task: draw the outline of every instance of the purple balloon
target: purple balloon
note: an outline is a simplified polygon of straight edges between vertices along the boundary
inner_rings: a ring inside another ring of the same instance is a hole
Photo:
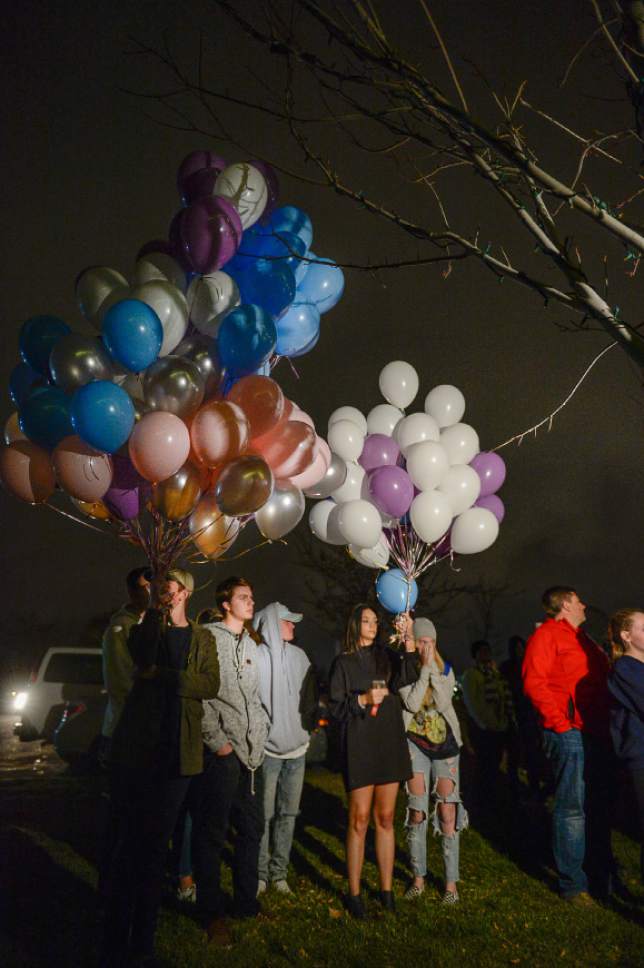
[[[105,504],[113,515],[121,520],[130,520],[138,516],[141,505],[141,491],[139,487],[129,488],[119,488],[111,486],[102,499]]]
[[[226,163],[222,157],[208,150],[198,150],[190,153],[184,158],[178,170],[177,177],[177,187],[180,195],[184,194],[186,180],[190,178],[194,173],[204,169],[215,169],[218,173],[224,170]]]
[[[412,502],[414,494],[413,484],[406,471],[399,467],[387,465],[376,468],[368,473],[368,493],[375,506],[383,513],[398,518],[406,514]]]
[[[137,471],[129,457],[119,453],[112,455],[113,469],[112,485],[119,488],[126,489],[131,489],[145,483],[145,480]]]
[[[490,494],[477,499],[474,506],[484,508],[492,512],[500,524],[503,520],[505,516],[505,507],[503,501],[495,494]]]
[[[396,465],[400,454],[400,448],[392,438],[383,434],[370,434],[365,439],[363,449],[357,462],[368,472],[378,467]]]
[[[167,240],[159,239],[154,239],[143,245],[138,252],[136,257],[136,261],[151,253],[160,253],[173,256],[173,251],[171,246]]]
[[[215,196],[208,196],[196,200],[175,215],[170,226],[170,241],[176,258],[185,269],[199,273],[209,273],[218,269],[231,259],[236,252],[242,237],[242,225],[239,215],[233,205],[226,198]]]
[[[278,205],[280,192],[279,180],[274,168],[269,164],[261,160],[253,160],[249,163],[255,168],[264,176],[267,186],[268,199],[260,221],[262,225],[267,223],[271,215]]]
[[[199,198],[207,196],[213,195],[215,184],[220,172],[217,168],[205,168],[191,174],[184,182],[184,188],[182,198],[184,205],[188,205]]]
[[[505,463],[499,455],[493,452],[479,452],[469,464],[477,473],[481,481],[480,497],[486,497],[495,493],[502,485],[505,479],[506,473]]]

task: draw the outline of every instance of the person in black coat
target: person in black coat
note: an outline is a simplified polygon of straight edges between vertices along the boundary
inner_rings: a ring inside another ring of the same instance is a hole
[[[346,842],[349,889],[347,908],[354,917],[365,918],[365,911],[360,892],[360,880],[364,857],[366,833],[373,807],[376,850],[380,879],[380,901],[386,909],[394,910],[392,889],[395,842],[393,825],[396,799],[400,783],[411,778],[412,773],[404,726],[401,703],[395,688],[406,684],[408,659],[376,644],[379,623],[376,614],[368,605],[360,604],[353,609],[348,624],[343,652],[335,660],[330,674],[329,703],[331,714],[341,723],[343,774],[349,802],[349,820]],[[410,682],[415,678],[415,669],[411,669]]]

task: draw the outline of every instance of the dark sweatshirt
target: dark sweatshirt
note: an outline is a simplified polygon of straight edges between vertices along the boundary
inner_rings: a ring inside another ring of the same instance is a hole
[[[644,663],[626,654],[616,661],[608,682],[608,686],[613,700],[610,715],[610,728],[612,740],[617,755],[632,770],[644,769]]]

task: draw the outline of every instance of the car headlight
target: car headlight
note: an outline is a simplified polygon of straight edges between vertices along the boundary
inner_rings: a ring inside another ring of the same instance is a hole
[[[19,692],[14,696],[13,706],[16,711],[22,711],[27,703],[28,697],[28,692]]]

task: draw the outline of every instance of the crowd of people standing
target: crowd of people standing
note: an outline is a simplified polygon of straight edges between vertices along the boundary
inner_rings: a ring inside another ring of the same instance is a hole
[[[229,918],[262,918],[261,898],[268,888],[287,895],[290,854],[303,789],[306,755],[318,705],[316,674],[306,654],[293,640],[302,615],[275,601],[256,613],[253,590],[245,578],[231,577],[217,587],[214,605],[192,622],[185,613],[195,584],[191,573],[175,568],[159,583],[143,568],[128,574],[129,603],[113,616],[103,640],[105,682],[109,700],[103,729],[104,757],[110,777],[110,806],[99,880],[105,920],[102,965],[154,964],[154,940],[171,840],[179,899],[192,902],[210,942],[227,948],[233,941]],[[644,610],[622,610],[610,621],[611,658],[581,630],[586,610],[574,589],[557,585],[543,594],[546,619],[527,641],[512,639],[508,662],[498,670],[486,641],[472,645],[473,665],[462,678],[467,724],[458,716],[455,671],[438,650],[435,623],[419,615],[398,615],[395,632],[385,644],[376,612],[369,604],[357,604],[349,617],[345,640],[329,674],[328,706],[340,733],[341,765],[348,802],[346,831],[347,911],[358,920],[368,916],[360,888],[367,832],[373,817],[381,908],[394,913],[395,808],[401,784],[406,798],[405,830],[411,875],[404,899],[411,903],[426,891],[428,831],[441,838],[445,904],[458,904],[460,839],[470,820],[461,796],[460,758],[465,738],[474,751],[482,789],[490,796],[504,754],[511,789],[519,792],[519,762],[525,764],[530,794],[540,793],[543,753],[552,767],[549,790],[553,793],[552,848],[562,898],[577,905],[591,905],[614,890],[616,873],[610,845],[612,780],[616,753],[630,773],[641,828],[644,832]],[[229,836],[233,844],[231,909],[221,887],[222,852]]]

